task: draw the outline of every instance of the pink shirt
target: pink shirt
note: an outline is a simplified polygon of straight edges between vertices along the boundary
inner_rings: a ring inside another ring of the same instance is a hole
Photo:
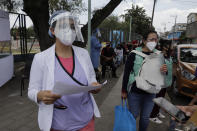
[[[64,67],[67,71],[68,73],[72,74],[73,68],[73,56],[69,58],[63,58],[59,56],[58,57]]]

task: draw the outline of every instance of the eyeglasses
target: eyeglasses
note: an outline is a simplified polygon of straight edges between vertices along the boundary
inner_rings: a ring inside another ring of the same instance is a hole
[[[158,39],[157,38],[153,38],[151,39],[147,39],[147,41],[150,41],[148,42],[153,41],[158,41]]]

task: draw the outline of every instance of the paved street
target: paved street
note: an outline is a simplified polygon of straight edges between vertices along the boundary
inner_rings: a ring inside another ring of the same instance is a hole
[[[28,82],[26,81],[25,85],[26,89],[23,93],[23,95],[21,98],[20,94],[20,73],[16,73],[16,77],[14,78],[2,87],[0,89],[0,131],[39,131],[38,125],[37,122],[37,105],[29,100],[27,97],[27,86]],[[96,119],[96,131],[112,131],[113,127],[114,117],[114,108],[115,106],[120,104],[120,94],[122,79],[123,66],[122,66],[118,69],[117,73],[119,77],[119,79],[112,78],[108,79],[108,83],[99,94],[95,95],[95,98],[100,109],[102,117],[98,119]],[[166,131],[168,126],[168,118],[164,120],[164,124],[160,125],[156,125],[151,123],[149,127],[149,131]]]

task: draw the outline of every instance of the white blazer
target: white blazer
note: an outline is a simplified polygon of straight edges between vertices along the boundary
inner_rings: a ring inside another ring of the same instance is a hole
[[[38,103],[37,100],[37,93],[42,90],[53,90],[54,86],[54,78],[55,58],[55,45],[53,45],[53,46],[46,50],[40,53],[36,54],[33,60],[30,75],[30,79],[28,91],[28,97],[32,100],[37,103],[39,107],[38,116],[38,120],[39,126],[42,131],[50,131],[51,126],[52,122],[53,112],[53,104],[49,105],[46,105],[42,102]],[[90,57],[86,49],[74,46],[72,46],[76,56],[81,64],[82,68],[83,68],[85,73],[88,80],[88,84],[91,84],[92,82],[96,82],[95,72],[94,71]],[[94,110],[94,114],[96,117],[100,117],[100,113],[97,105],[92,94],[91,95],[91,99],[93,104]]]

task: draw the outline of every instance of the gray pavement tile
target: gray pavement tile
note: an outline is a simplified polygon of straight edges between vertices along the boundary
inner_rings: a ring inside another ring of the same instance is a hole
[[[28,121],[24,120],[25,119],[21,119],[19,120],[15,120],[11,122],[13,123],[9,123],[11,124],[6,128],[10,130],[15,130],[21,127],[25,126]]]
[[[1,120],[0,124],[0,128],[2,128],[9,129],[6,127],[9,127],[14,121],[15,120],[7,119],[3,119],[5,120]],[[3,131],[3,130],[2,129],[2,131]]]
[[[12,118],[13,116],[17,114],[14,112],[9,112],[11,113],[6,113],[1,115],[0,120],[1,121],[5,121],[3,120],[10,121],[11,124]],[[1,128],[2,124],[0,121],[0,126]]]
[[[120,95],[121,91],[122,75],[114,87],[113,86],[111,92],[109,93],[105,100],[99,108],[100,109],[101,117],[102,118],[96,118],[95,121],[95,125],[96,131],[111,131],[113,130],[114,116],[114,108],[115,106],[120,104],[121,100],[121,99]]]
[[[25,126],[26,126],[30,129],[39,129],[38,124],[37,118],[36,120],[32,120],[31,122],[25,124]]]
[[[40,131],[38,127],[34,128],[28,131]]]
[[[20,79],[16,77],[16,78],[12,80],[0,88],[0,131],[39,131],[37,119],[37,116],[38,108],[36,104],[28,99],[27,97],[27,93],[28,81],[25,82],[25,86],[26,88],[24,92],[22,98],[20,95]],[[108,84],[105,86],[103,88],[99,94],[95,95],[95,99],[99,107],[102,117],[98,119],[97,117],[95,120],[96,131],[112,131],[113,129],[114,115],[114,108],[115,106],[120,104],[120,93],[122,81],[122,77],[120,77],[122,73],[123,69],[123,66],[117,70],[117,75],[121,78],[117,79],[112,78],[108,79]],[[166,131],[168,124],[168,119],[164,119],[164,124],[162,125],[158,125],[151,123],[150,122],[149,131]]]
[[[30,131],[31,129],[30,128],[25,126],[22,126],[18,128],[14,131]]]

